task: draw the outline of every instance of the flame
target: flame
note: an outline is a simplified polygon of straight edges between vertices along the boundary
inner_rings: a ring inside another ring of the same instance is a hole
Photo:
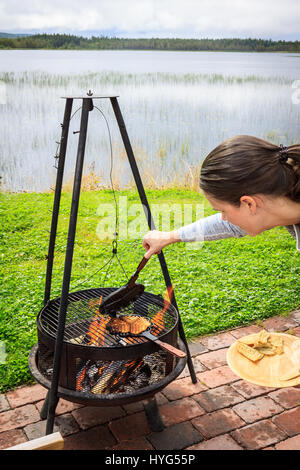
[[[110,385],[108,390],[114,391],[114,387],[117,385],[122,385],[123,381],[125,375],[125,380],[127,375],[130,375],[135,372],[142,366],[144,362],[142,358],[141,360],[134,360],[128,361],[124,364],[122,369],[114,379]]]
[[[158,335],[164,328],[165,320],[164,322],[165,314],[166,310],[168,309],[171,302],[172,297],[174,288],[172,287],[168,287],[165,292],[164,295],[164,306],[162,310],[161,310],[153,316],[151,321],[153,325],[152,330],[154,333]]]
[[[106,326],[110,317],[106,318],[99,313],[98,309],[97,312],[90,324],[89,329],[87,333],[90,338],[89,346],[103,346],[105,334]],[[97,300],[91,300],[89,303],[89,307],[92,308],[98,307],[101,304],[103,296],[102,296]]]
[[[89,365],[89,361],[87,361],[85,365],[82,369],[77,378],[76,383],[76,390],[82,390],[82,385],[81,385],[83,380],[84,380],[86,372],[87,372]]]

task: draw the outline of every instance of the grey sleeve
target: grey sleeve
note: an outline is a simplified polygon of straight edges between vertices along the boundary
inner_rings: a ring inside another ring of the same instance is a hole
[[[182,227],[178,229],[179,236],[183,242],[201,241],[208,241],[228,238],[233,237],[243,237],[248,234],[238,226],[234,225],[227,221],[223,221],[221,213],[218,213],[199,220],[191,224]]]

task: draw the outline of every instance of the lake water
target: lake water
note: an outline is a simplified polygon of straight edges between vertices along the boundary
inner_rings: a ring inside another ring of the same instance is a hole
[[[158,187],[172,183],[191,184],[199,164],[212,149],[225,139],[238,134],[254,135],[278,144],[288,145],[299,142],[300,118],[300,53],[261,53],[138,51],[27,51],[0,51],[0,173],[3,188],[14,191],[45,191],[55,184],[54,158],[60,137],[65,102],[60,96],[84,94],[90,89],[97,95],[108,94],[119,96],[119,102],[138,164],[145,184]],[[100,184],[109,185],[110,159],[109,134],[101,112],[95,109],[90,115],[84,172],[96,174]],[[97,100],[96,104],[107,118],[112,138],[113,162],[113,175],[115,186],[124,187],[133,180],[109,100]],[[71,122],[65,181],[72,179],[79,134],[72,133],[79,129],[80,112],[76,112]],[[73,107],[74,112],[81,106],[76,100]]]

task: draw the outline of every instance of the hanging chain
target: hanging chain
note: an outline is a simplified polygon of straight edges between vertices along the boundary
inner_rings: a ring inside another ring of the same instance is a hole
[[[110,168],[110,180],[114,198],[115,206],[115,230],[113,234],[112,247],[112,255],[108,262],[103,265],[102,267],[97,270],[86,279],[75,286],[72,290],[75,290],[79,286],[85,283],[93,277],[100,272],[107,266],[103,281],[102,282],[102,286],[104,287],[110,266],[114,258],[115,257],[121,267],[127,281],[129,278],[124,268],[118,255],[118,234],[119,228],[118,209],[118,205],[112,176],[113,170],[113,155],[111,134],[109,125],[106,117],[102,110],[96,106],[93,107],[98,110],[103,117],[105,121],[107,128],[109,138],[111,167]],[[75,113],[71,116],[73,117]]]

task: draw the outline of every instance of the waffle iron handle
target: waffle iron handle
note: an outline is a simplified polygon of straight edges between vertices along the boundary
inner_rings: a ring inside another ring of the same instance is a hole
[[[182,358],[186,357],[186,353],[182,351],[167,343],[157,339],[156,338],[154,342],[160,346],[163,349],[176,356],[177,357]]]
[[[143,257],[143,258],[139,264],[137,268],[135,273],[134,274],[130,279],[127,285],[127,287],[132,287],[135,283],[138,277],[140,272],[144,267],[149,260],[151,258],[147,258]]]

